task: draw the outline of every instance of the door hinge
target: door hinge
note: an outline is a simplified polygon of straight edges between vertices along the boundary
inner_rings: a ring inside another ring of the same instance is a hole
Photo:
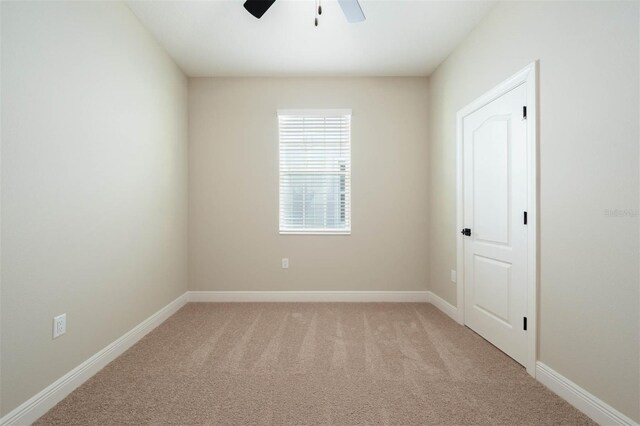
[[[527,119],[527,106],[523,106],[523,117],[522,117],[523,119]]]
[[[523,317],[523,328],[526,332],[527,328],[527,317]]]
[[[524,211],[524,216],[523,214],[524,225],[527,225],[528,222],[527,211]]]

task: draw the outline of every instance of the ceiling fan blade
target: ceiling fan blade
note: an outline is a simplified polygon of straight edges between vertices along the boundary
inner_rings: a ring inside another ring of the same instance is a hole
[[[358,0],[338,0],[338,4],[339,3],[348,22],[351,23],[363,22],[366,19]]]
[[[273,4],[276,0],[247,0],[244,4],[244,8],[251,14],[256,18],[260,19],[263,15]]]

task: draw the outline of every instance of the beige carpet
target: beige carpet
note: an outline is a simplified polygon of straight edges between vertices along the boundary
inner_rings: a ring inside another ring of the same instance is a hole
[[[457,324],[429,304],[215,304],[193,303],[186,306],[39,419],[38,424],[86,425],[135,424],[334,424],[338,425],[391,424],[402,425],[425,424],[452,425],[473,424],[535,425],[544,424],[593,424],[590,420],[531,378],[523,368],[470,330]]]

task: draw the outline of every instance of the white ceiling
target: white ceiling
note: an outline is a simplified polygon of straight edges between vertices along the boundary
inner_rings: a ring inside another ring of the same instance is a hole
[[[127,1],[128,5],[143,23],[189,76],[424,76],[430,74],[494,6],[496,1],[359,0],[367,19],[364,23],[348,24],[336,0],[322,0],[323,11],[318,28],[314,26],[315,0],[277,0],[259,21],[243,8],[244,0],[224,0],[198,1],[180,0],[176,1]]]

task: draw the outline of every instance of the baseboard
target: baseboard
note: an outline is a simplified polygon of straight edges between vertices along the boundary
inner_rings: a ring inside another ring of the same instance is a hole
[[[429,290],[427,293],[427,301],[436,307],[455,321],[458,322],[458,309],[454,306],[439,296]]]
[[[122,336],[69,372],[40,392],[13,410],[0,419],[0,426],[11,425],[26,425],[31,424],[74,390],[133,345],[186,304],[188,300],[187,293],[185,293],[152,315]]]
[[[582,388],[543,363],[538,361],[536,364],[536,379],[552,391],[599,424],[604,425],[626,425],[639,426],[636,422],[631,419]]]
[[[407,302],[426,303],[428,291],[189,291],[188,302]]]

